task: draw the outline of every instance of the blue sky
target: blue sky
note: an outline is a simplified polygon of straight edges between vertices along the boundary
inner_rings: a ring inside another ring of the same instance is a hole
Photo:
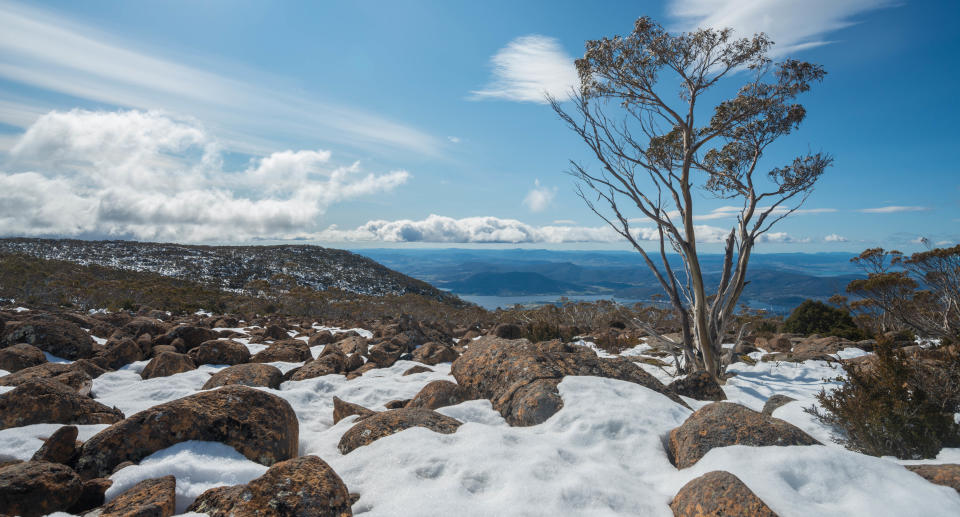
[[[542,91],[565,92],[573,75],[571,64],[586,40],[628,33],[637,16],[649,15],[676,31],[703,25],[731,26],[747,34],[762,30],[774,38],[776,54],[822,63],[829,72],[826,81],[803,99],[809,114],[804,126],[770,153],[770,167],[810,149],[830,152],[836,159],[801,212],[780,223],[758,251],[856,251],[875,246],[913,250],[921,236],[940,246],[960,242],[960,173],[954,154],[959,103],[955,99],[960,51],[960,3],[814,0],[799,1],[673,0],[664,2],[371,2],[146,1],[13,3],[0,0],[0,234],[202,242],[306,241],[353,248],[372,246],[521,246],[574,248],[621,248],[574,193],[567,160],[587,158],[583,145],[540,100]],[[730,204],[701,194],[696,200],[705,238],[734,222],[721,208]]]

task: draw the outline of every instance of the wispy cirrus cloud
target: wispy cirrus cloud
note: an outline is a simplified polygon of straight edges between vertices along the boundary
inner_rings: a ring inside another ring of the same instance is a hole
[[[928,211],[932,208],[924,206],[895,206],[886,206],[882,207],[858,209],[857,211],[862,213],[885,214],[890,213],[913,212]]]
[[[257,72],[241,76],[216,73],[208,67],[188,63],[189,58],[139,50],[136,41],[127,41],[105,34],[93,27],[74,23],[48,11],[0,0],[0,78],[48,91],[120,107],[164,111],[195,116],[216,129],[223,146],[243,152],[263,153],[290,141],[317,140],[364,148],[380,148],[384,146],[435,155],[440,147],[440,140],[412,127],[363,110],[307,96],[281,86],[286,81]],[[24,128],[53,107],[40,101],[30,101],[2,92],[0,96],[0,122]]]
[[[90,236],[186,242],[242,242],[260,239],[290,240],[318,230],[327,208],[343,201],[394,190],[409,179],[409,173],[400,169],[381,174],[363,173],[358,163],[339,165],[332,163],[332,153],[325,150],[278,151],[252,160],[244,169],[225,170],[219,141],[196,120],[179,119],[154,111],[73,111],[48,113],[33,123],[12,147],[6,164],[0,170],[0,236]]]
[[[895,0],[672,0],[667,8],[679,30],[690,30],[701,27],[732,28],[742,37],[764,32],[776,43],[772,54],[782,55],[831,43],[830,34],[856,23],[856,16],[877,9],[895,5]]]
[[[572,90],[579,82],[573,59],[563,48],[556,38],[534,34],[516,38],[494,54],[491,59],[492,69],[492,76],[489,82],[484,88],[471,92],[471,100],[497,99],[522,102],[547,103],[547,94],[560,99],[568,99]]]

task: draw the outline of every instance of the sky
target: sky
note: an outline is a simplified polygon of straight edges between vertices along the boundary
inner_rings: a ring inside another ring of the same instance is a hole
[[[690,0],[598,2],[541,1],[267,2],[256,1],[0,2],[0,236],[101,238],[200,243],[311,243],[351,249],[370,247],[525,247],[572,249],[618,249],[626,247],[576,195],[569,160],[591,164],[587,150],[544,101],[545,92],[564,98],[578,79],[573,64],[588,40],[628,34],[638,16],[650,16],[675,33],[702,27],[731,27],[745,37],[763,30],[776,43],[771,57],[800,59],[822,64],[829,75],[801,100],[809,112],[801,129],[777,144],[765,158],[769,169],[809,151],[828,151],[835,160],[801,210],[774,226],[757,252],[859,251],[878,246],[909,251],[960,243],[960,167],[956,162],[960,41],[960,3],[952,1],[839,0]],[[719,240],[735,222],[730,202],[696,191],[697,232],[705,250],[720,250]],[[735,92],[737,75],[724,91]]]

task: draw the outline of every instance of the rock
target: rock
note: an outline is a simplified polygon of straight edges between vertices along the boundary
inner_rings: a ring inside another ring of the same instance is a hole
[[[412,427],[423,427],[435,432],[446,434],[453,434],[462,423],[452,418],[428,409],[418,408],[405,408],[375,413],[359,421],[344,434],[338,444],[338,448],[342,454],[347,454],[359,447],[370,444],[380,438],[391,435]]]
[[[28,381],[42,379],[51,380],[69,387],[82,396],[87,396],[92,388],[92,377],[85,370],[84,365],[78,361],[74,363],[44,363],[37,366],[26,368],[6,376],[0,377],[0,386],[18,386]]]
[[[793,345],[789,337],[782,334],[767,338],[761,337],[756,338],[755,343],[755,347],[760,348],[772,353],[779,352],[789,353],[792,349]]]
[[[154,345],[151,349],[151,356],[155,357],[165,352],[178,353],[176,346],[170,345]]]
[[[212,517],[275,517],[286,516],[309,517],[352,517],[351,502],[346,485],[328,464],[316,456],[304,456],[275,464],[262,476],[245,485],[214,488],[203,493],[188,507],[188,511],[205,513]]]
[[[404,352],[402,347],[392,342],[386,341],[369,348],[368,353],[368,357],[369,361],[375,364],[380,368],[386,368],[394,364]]]
[[[278,389],[283,380],[283,374],[279,369],[271,365],[256,363],[248,363],[231,366],[216,373],[203,385],[202,389],[205,390],[228,385],[241,385],[253,387],[268,387],[272,389]]]
[[[404,407],[409,408],[419,408],[436,409],[447,406],[455,405],[468,400],[467,395],[456,383],[444,380],[437,380],[429,383],[416,394]]]
[[[41,349],[25,343],[19,343],[0,350],[0,370],[5,370],[12,373],[27,368],[43,364],[48,360]]]
[[[344,367],[345,371],[350,372],[359,369],[366,363],[362,355],[358,353],[355,353],[347,357]]]
[[[486,336],[476,341],[453,363],[451,372],[470,399],[487,398],[509,424],[515,426],[527,426],[542,423],[564,405],[556,387],[565,375],[606,377],[636,383],[663,394],[679,404],[686,406],[684,402],[649,373],[625,358],[608,359],[598,357],[594,351],[586,347],[552,342],[533,344],[526,340],[506,340]]]
[[[172,329],[163,336],[157,339],[157,344],[170,344],[177,346],[178,352],[185,353],[205,342],[217,339],[219,334],[207,328],[187,325],[180,325]],[[182,341],[177,342],[178,339]]]
[[[111,341],[105,344],[103,349],[96,354],[92,361],[99,366],[108,370],[115,370],[133,362],[142,360],[145,356],[144,352],[140,345],[131,339],[126,338],[118,341]]]
[[[0,395],[0,429],[4,429],[40,423],[81,424],[111,424],[124,418],[122,413],[115,408],[108,407],[88,397],[80,395],[69,387],[49,379],[32,379],[21,384],[14,389]]]
[[[78,427],[71,425],[66,426],[62,426],[49,437],[45,441],[39,450],[35,452],[30,461],[40,461],[54,463],[58,463],[70,466],[76,458],[78,453],[77,446]]]
[[[409,403],[411,399],[398,399],[392,400],[384,404],[385,408],[390,410],[403,408]]]
[[[522,338],[522,330],[520,326],[510,323],[504,323],[496,326],[492,332],[493,335],[499,338],[513,340]]]
[[[368,353],[368,342],[365,338],[358,336],[352,336],[336,342],[334,346],[346,355],[356,354],[365,355]]]
[[[834,336],[828,336],[826,337],[813,339],[809,338],[797,343],[793,348],[792,354],[795,361],[803,361],[811,359],[823,359],[825,355],[830,359],[835,359],[834,357],[830,357],[845,348],[855,346],[853,342]]]
[[[158,336],[163,335],[166,331],[166,326],[163,322],[156,319],[144,317],[137,317],[132,319],[120,328],[126,334],[134,338],[137,338],[144,334],[148,334],[152,336]]]
[[[710,374],[705,371],[699,371],[688,375],[681,379],[677,379],[667,386],[669,389],[678,394],[698,400],[707,401],[717,401],[726,400],[726,396],[719,384]]]
[[[776,517],[775,513],[760,499],[735,475],[724,471],[713,471],[692,480],[682,487],[670,504],[675,516],[680,517]]]
[[[270,339],[277,340],[286,340],[290,339],[290,336],[286,329],[278,325],[268,325],[264,330],[263,336]]]
[[[301,340],[291,339],[287,339],[282,341],[278,341],[272,344],[266,349],[254,355],[249,362],[261,363],[282,361],[283,362],[300,362],[309,361],[313,359],[309,346]]]
[[[114,482],[108,478],[94,478],[94,479],[83,481],[80,495],[78,499],[67,511],[72,514],[81,515],[86,512],[104,504],[106,491]]]
[[[48,315],[40,315],[30,317],[24,320],[7,323],[2,340],[2,345],[9,346],[21,343],[26,343],[58,357],[73,360],[89,357],[93,354],[93,340],[83,329],[74,323]]]
[[[99,517],[172,517],[176,512],[176,480],[174,476],[170,475],[161,478],[149,479],[140,482],[118,496],[102,507]]]
[[[338,397],[334,396],[333,399],[334,404],[333,417],[333,423],[336,424],[344,418],[354,415],[359,415],[358,420],[362,419],[374,414],[375,412],[360,405],[344,401]]]
[[[800,429],[784,421],[764,415],[738,404],[726,402],[714,402],[696,411],[679,427],[669,433],[668,452],[674,464],[680,469],[692,466],[712,448],[734,445],[762,446],[821,445],[819,442]]]
[[[282,398],[254,388],[233,385],[210,391],[205,391],[144,410],[100,432],[84,443],[77,464],[77,470],[85,479],[109,476],[117,465],[125,461],[137,462],[152,453],[184,441],[193,440],[221,442],[232,447],[251,460],[268,466],[295,456],[298,450],[299,427],[295,413],[289,404]]]
[[[232,340],[214,340],[205,342],[189,351],[188,355],[196,365],[207,364],[219,364],[234,365],[246,363],[250,360],[251,356],[249,349],[243,344]]]
[[[288,380],[295,381],[299,381],[332,374],[340,374],[345,372],[346,358],[340,350],[334,349],[336,353],[330,353],[315,360],[307,363],[291,375]]]
[[[796,400],[795,398],[780,394],[775,394],[766,401],[762,410],[762,414],[769,416],[771,416],[776,409],[788,403]]]
[[[81,496],[82,484],[80,477],[67,466],[57,463],[31,461],[0,468],[0,515],[19,515],[23,517],[41,516],[60,511],[67,511]]]
[[[334,342],[335,338],[331,332],[327,330],[323,330],[315,333],[309,338],[308,342],[308,346],[312,347],[322,345],[326,345]]]
[[[937,465],[907,465],[906,468],[923,477],[932,483],[952,488],[960,494],[960,464],[941,464]]]
[[[433,372],[433,370],[425,366],[418,365],[412,367],[405,371],[402,375],[405,376],[416,374],[418,373]]]
[[[195,370],[196,366],[191,358],[185,354],[169,352],[162,352],[151,360],[144,368],[140,374],[144,380],[159,377],[164,377],[193,370]]]
[[[451,362],[457,359],[459,355],[454,351],[452,347],[435,342],[429,342],[416,349],[413,353],[413,360],[419,362],[432,366],[444,362]]]

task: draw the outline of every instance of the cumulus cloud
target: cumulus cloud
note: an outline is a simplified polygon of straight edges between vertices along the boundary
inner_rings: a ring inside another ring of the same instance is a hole
[[[824,237],[824,242],[839,243],[848,242],[848,239],[846,237],[833,233],[835,234],[830,234]]]
[[[48,113],[35,122],[11,149],[7,165],[0,172],[0,229],[6,235],[100,235],[189,242],[295,238],[318,229],[319,219],[330,206],[341,201],[393,190],[410,178],[403,170],[381,174],[363,173],[358,164],[332,166],[329,150],[280,151],[252,160],[245,170],[225,171],[218,141],[198,122],[174,118],[158,112],[128,111],[106,112],[75,110]]]
[[[690,30],[701,27],[725,28],[730,27],[735,29],[739,36],[749,36],[764,31],[776,44],[772,52],[781,55],[830,43],[826,35],[856,23],[855,17],[865,12],[896,4],[893,0],[717,0],[671,0],[667,11],[678,21],[679,30]]]
[[[483,89],[471,92],[473,100],[490,99],[499,99],[523,102],[546,103],[546,96],[551,95],[559,99],[568,99],[572,90],[579,82],[573,59],[562,47],[556,38],[533,34],[516,38],[495,54],[491,59],[493,77]]]
[[[557,191],[556,187],[547,187],[540,184],[539,180],[535,180],[534,188],[530,190],[524,199],[523,204],[532,212],[542,212],[552,203]]]
[[[897,213],[904,212],[927,211],[931,209],[929,207],[921,206],[886,206],[882,207],[860,209],[857,211],[864,213]]]

